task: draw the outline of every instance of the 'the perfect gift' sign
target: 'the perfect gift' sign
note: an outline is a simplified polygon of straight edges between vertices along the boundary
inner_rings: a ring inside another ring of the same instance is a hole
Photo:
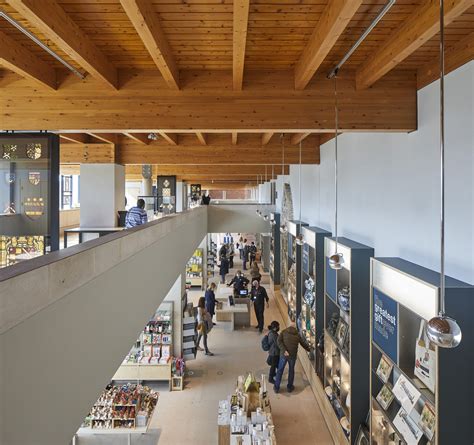
[[[373,340],[391,359],[394,363],[398,363],[398,308],[396,302],[386,295],[374,288],[373,291],[373,311],[372,315],[373,319]]]

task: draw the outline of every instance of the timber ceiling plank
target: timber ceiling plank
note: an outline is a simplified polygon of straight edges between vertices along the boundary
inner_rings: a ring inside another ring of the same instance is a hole
[[[161,132],[158,132],[162,138],[166,140],[170,145],[174,145],[174,146],[178,145],[178,136],[177,134]]]
[[[90,138],[88,134],[84,133],[64,133],[59,135],[61,136],[60,137],[66,141],[67,141],[79,144],[85,144],[89,143]]]
[[[124,133],[125,136],[136,141],[145,145],[149,145],[151,141],[152,140],[148,138],[148,134],[142,133]]]
[[[109,62],[105,56],[82,30],[67,14],[57,2],[52,0],[46,1],[24,0],[8,0],[9,5],[16,9],[24,18],[50,39],[67,54],[76,61],[93,76],[100,79],[116,90],[118,77],[116,68]]]
[[[378,80],[421,47],[434,36],[439,32],[439,7],[438,2],[432,1],[424,1],[400,26],[395,29],[387,40],[373,52],[373,53],[358,69],[356,77],[356,84],[358,89],[362,89],[370,87]],[[452,21],[462,14],[474,4],[474,0],[450,0],[445,2],[445,26],[449,25]]]
[[[118,140],[118,135],[114,133],[87,133],[91,136],[103,142],[110,144],[116,144]]]
[[[151,0],[120,0],[121,4],[142,40],[150,55],[170,88],[179,89],[179,72],[171,49],[166,36],[161,25],[159,16],[155,11]]]
[[[322,14],[320,19],[311,36],[295,68],[295,89],[304,89],[310,81],[328,54],[343,32],[362,3],[362,0],[332,0],[327,5]]]
[[[56,74],[54,68],[48,65],[47,63],[40,59],[27,48],[21,44],[18,43],[2,31],[0,31],[0,64],[14,72],[22,76],[30,79],[54,90],[57,88]]]
[[[292,136],[290,142],[293,146],[294,145],[298,144],[310,135],[312,133],[297,133],[293,135]]]
[[[242,90],[246,48],[250,0],[234,0],[233,3],[233,78],[233,86],[234,90],[238,91]]]

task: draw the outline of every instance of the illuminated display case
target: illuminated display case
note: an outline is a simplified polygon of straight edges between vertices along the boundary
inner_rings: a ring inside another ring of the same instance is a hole
[[[280,214],[275,212],[270,214],[271,232],[270,255],[270,276],[273,284],[277,289],[280,285],[280,278],[281,256],[280,233]]]
[[[472,443],[473,433],[472,418],[474,354],[472,315],[474,311],[474,286],[446,276],[446,314],[458,321],[462,331],[463,337],[460,345],[453,349],[438,348],[430,342],[425,333],[426,322],[438,314],[438,302],[440,274],[400,258],[372,258],[371,263],[371,359],[370,390],[371,400],[370,423],[372,445],[395,443],[444,445]]]
[[[59,248],[59,136],[46,133],[0,133],[0,267],[12,265],[19,261],[31,258]]]
[[[332,269],[329,265],[329,259],[336,251],[335,238],[325,237],[325,262],[324,328],[324,390],[326,395],[327,411],[332,411],[335,415],[327,419],[338,436],[338,444],[356,444],[359,427],[365,423],[369,412],[370,320],[369,296],[370,292],[370,259],[374,254],[374,249],[343,237],[339,237],[337,251],[343,254],[343,267],[339,270]]]

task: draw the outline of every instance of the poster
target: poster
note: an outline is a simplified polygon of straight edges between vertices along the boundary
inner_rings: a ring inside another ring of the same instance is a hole
[[[408,445],[414,445],[418,444],[420,439],[422,436],[422,432],[417,425],[408,415],[406,411],[402,408],[400,408],[393,422],[394,425],[402,435],[404,439]]]
[[[394,363],[398,364],[398,306],[396,302],[386,295],[374,288],[373,291],[373,305],[372,309],[373,325],[373,340],[385,353]]]

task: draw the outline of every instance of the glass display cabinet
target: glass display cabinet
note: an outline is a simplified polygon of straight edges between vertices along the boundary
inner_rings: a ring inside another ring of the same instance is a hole
[[[318,351],[318,340],[321,339],[324,329],[324,239],[331,236],[331,232],[325,230],[317,227],[311,227],[303,226],[301,230],[304,242],[302,249],[302,285],[299,297],[301,301],[301,311],[298,320],[298,327],[301,334],[306,340],[311,349],[308,353],[312,366],[316,371],[321,380],[323,373],[323,343]]]
[[[300,221],[294,220],[288,222],[288,254],[287,263],[288,267],[287,284],[287,294],[288,314],[291,321],[296,321],[299,316],[301,309],[301,301],[298,297],[301,293],[303,284],[301,264],[302,254],[302,246],[297,243],[297,238],[300,234],[303,226],[308,226],[307,223]]]
[[[329,257],[336,253],[335,238],[325,237],[325,254],[324,339],[324,389],[326,396],[327,412],[333,412],[335,416],[328,416],[328,421],[337,437],[337,443],[341,445],[345,443],[355,444],[360,425],[365,424],[369,411],[369,379],[370,307],[369,303],[370,283],[370,259],[374,254],[374,249],[339,236],[337,251],[343,254],[343,267],[339,270],[332,269],[329,265]]]
[[[275,212],[270,214],[271,232],[270,255],[270,275],[272,283],[273,283],[274,289],[278,289],[280,286],[280,266],[281,256],[280,233],[280,214]]]
[[[0,268],[59,249],[59,136],[46,133],[0,133]]]
[[[474,309],[474,286],[446,276],[446,313],[457,320],[463,332],[462,343],[455,349],[443,349],[431,344],[425,333],[426,322],[438,314],[438,302],[440,275],[436,272],[399,258],[372,258],[371,263],[371,355],[370,392],[371,398],[370,425],[372,445],[395,444],[422,444],[443,445],[472,443],[473,433],[472,420],[472,403],[474,395],[472,380],[474,373],[474,347],[472,321]]]

